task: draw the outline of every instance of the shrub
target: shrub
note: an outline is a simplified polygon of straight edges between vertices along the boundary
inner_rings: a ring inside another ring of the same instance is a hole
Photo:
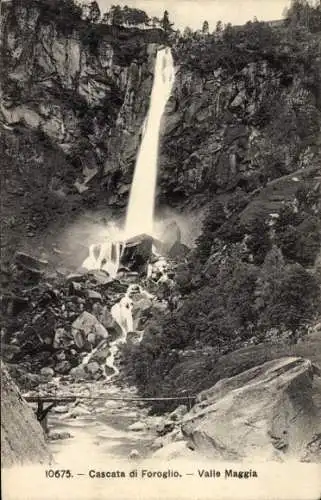
[[[318,306],[319,296],[319,285],[316,278],[307,271],[299,264],[286,265],[281,250],[274,246],[267,255],[259,275],[255,292],[256,296],[256,306],[259,320],[258,325],[264,329],[285,327],[294,330],[307,323],[312,319]]]

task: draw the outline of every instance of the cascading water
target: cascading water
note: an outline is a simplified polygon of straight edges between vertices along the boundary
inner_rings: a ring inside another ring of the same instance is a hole
[[[125,227],[125,238],[144,233],[151,235],[153,232],[153,224],[155,193],[157,176],[157,168],[159,137],[161,119],[167,102],[169,98],[174,80],[174,66],[171,51],[168,47],[157,52],[153,86],[150,101],[150,106],[143,132],[142,140],[136,163],[127,212]]]

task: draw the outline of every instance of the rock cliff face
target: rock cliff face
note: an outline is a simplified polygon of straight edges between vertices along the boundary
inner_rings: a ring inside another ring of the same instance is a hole
[[[37,421],[31,409],[22,398],[17,387],[9,375],[1,361],[1,459],[2,467],[9,467],[15,465],[24,465],[32,463],[45,463],[49,464],[52,459],[49,451],[45,442],[43,430]]]
[[[14,129],[19,125],[46,136],[63,151],[71,164],[75,169],[69,181],[78,181],[78,190],[85,190],[87,186],[79,184],[90,179],[99,172],[110,173],[122,167],[123,172],[131,172],[139,141],[139,134],[148,106],[148,98],[151,89],[154,57],[157,45],[162,39],[162,31],[154,30],[148,32],[90,25],[77,16],[77,12],[65,13],[62,26],[58,11],[49,13],[42,2],[36,0],[25,5],[18,1],[12,2],[6,10],[3,21],[2,52],[4,67],[1,82],[1,103],[0,110],[2,123]],[[65,185],[68,177],[64,171],[61,179]],[[39,168],[47,160],[43,157],[39,162]]]
[[[178,48],[176,58],[178,64],[175,87],[168,111],[164,128],[164,140],[161,159],[161,181],[163,190],[170,198],[176,191],[184,198],[200,193],[215,193],[219,194],[240,188],[248,192],[260,187],[267,182],[306,167],[320,164],[320,136],[321,114],[316,95],[307,85],[306,78],[298,73],[291,81],[287,81],[284,69],[277,69],[263,59],[257,62],[245,64],[242,70],[231,75],[221,68],[201,74],[186,67]]]

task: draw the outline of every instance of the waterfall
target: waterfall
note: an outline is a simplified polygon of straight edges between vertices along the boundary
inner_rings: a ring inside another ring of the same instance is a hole
[[[125,246],[120,241],[145,233],[149,235],[153,235],[153,224],[155,193],[157,177],[157,168],[159,137],[161,121],[165,106],[169,98],[174,80],[174,66],[171,51],[168,47],[158,51],[156,57],[153,86],[150,99],[149,110],[143,125],[142,140],[137,158],[127,211],[125,229],[122,234],[110,226],[110,233],[103,243],[91,245],[89,249],[89,255],[81,266],[89,270],[100,269],[107,271],[111,277],[116,278],[121,256]]]
[[[126,238],[144,233],[152,235],[153,231],[153,222],[155,195],[157,176],[157,168],[159,137],[161,119],[168,99],[170,95],[174,79],[174,68],[172,54],[169,48],[158,50],[156,58],[153,86],[150,101],[149,111],[144,126],[142,141],[136,163],[127,212],[125,227],[125,234]]]
[[[82,267],[88,270],[96,270],[101,269],[107,272],[112,278],[116,277],[120,263],[121,253],[123,249],[123,245],[118,241],[107,241],[104,243],[97,244],[89,246],[89,255],[82,264],[81,268]]]

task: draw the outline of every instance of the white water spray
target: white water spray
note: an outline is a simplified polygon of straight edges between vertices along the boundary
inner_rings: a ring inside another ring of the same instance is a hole
[[[90,245],[89,250],[89,255],[83,262],[81,267],[91,271],[94,270],[102,270],[107,272],[112,278],[116,277],[120,263],[120,260],[124,246],[120,240],[121,238],[121,232],[116,226],[110,223],[104,235],[104,242]]]
[[[153,234],[153,225],[155,194],[157,175],[157,165],[158,155],[159,135],[161,120],[167,101],[169,98],[174,80],[174,66],[171,51],[168,47],[157,52],[153,86],[150,101],[150,106],[143,132],[142,140],[136,163],[127,212],[125,228],[125,236],[127,238],[144,233],[151,235]]]

